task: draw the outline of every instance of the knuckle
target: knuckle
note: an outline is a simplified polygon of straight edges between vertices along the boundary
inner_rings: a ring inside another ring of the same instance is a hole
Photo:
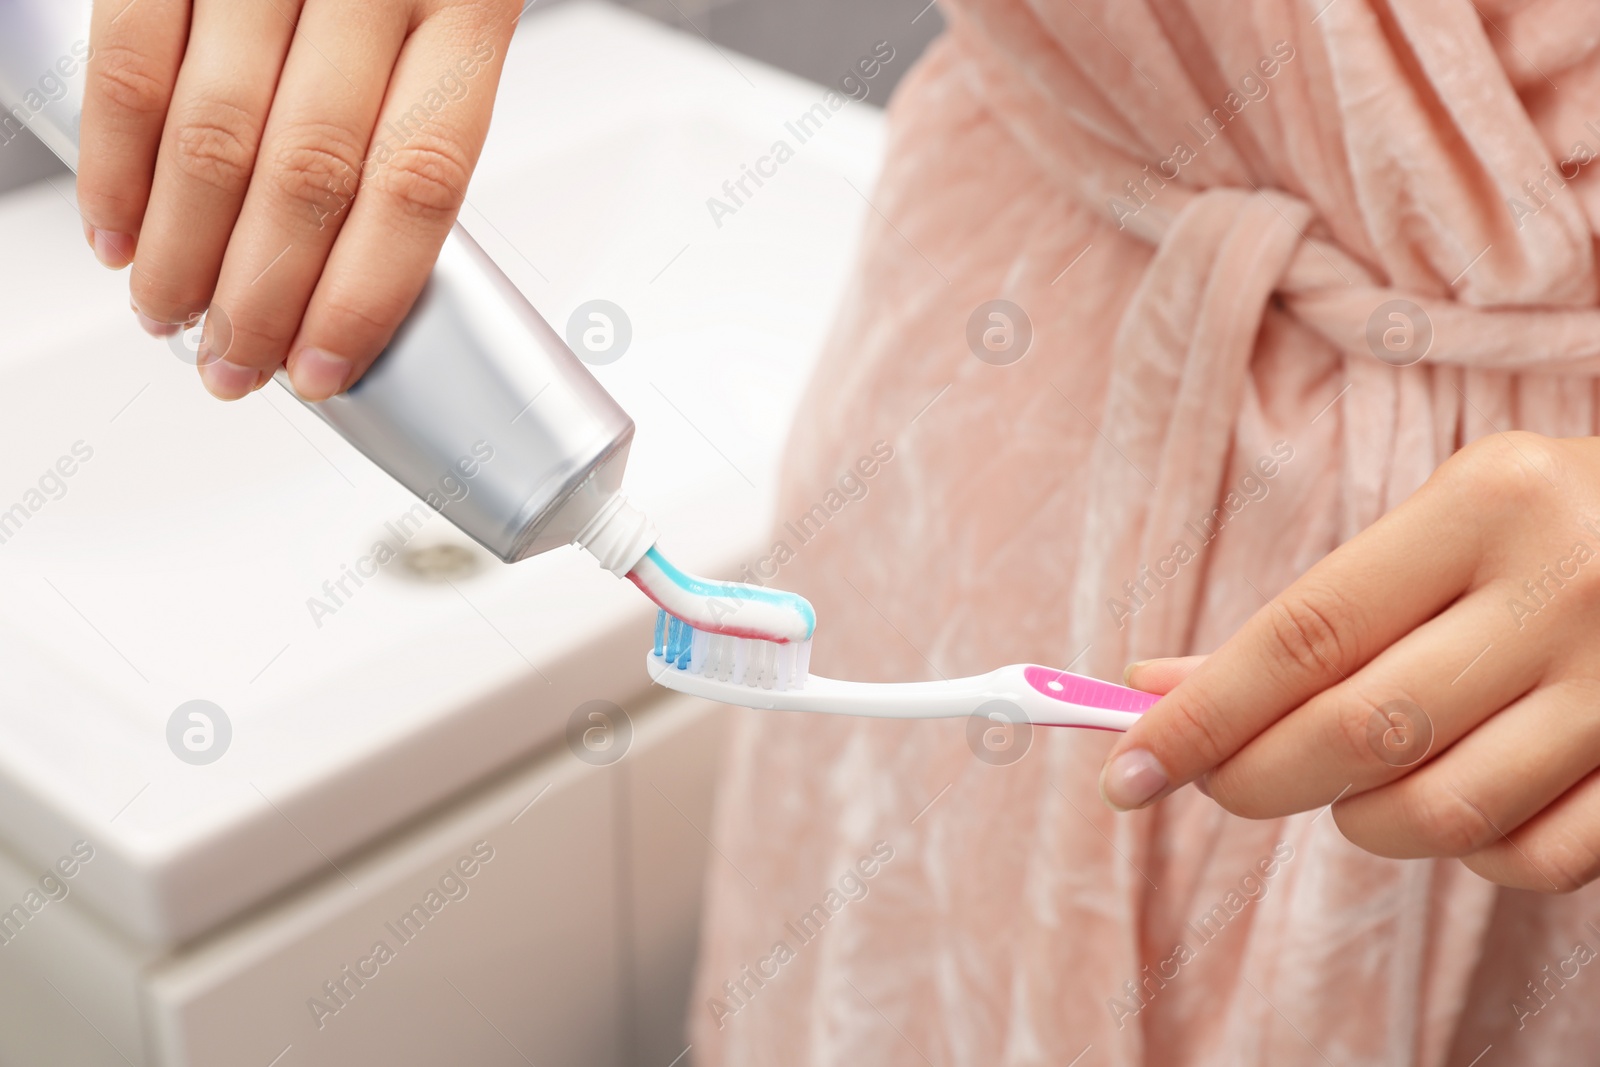
[[[1218,728],[1226,721],[1221,711],[1207,694],[1195,692],[1175,701],[1166,712],[1162,725],[1166,747],[1187,754],[1198,763],[1208,767],[1216,765],[1232,754],[1233,748]]]
[[[283,362],[288,346],[298,331],[299,319],[293,315],[282,316],[254,313],[247,309],[231,309],[231,336],[229,348],[225,354],[230,362],[259,369],[270,369]]]
[[[467,23],[476,26],[498,26],[503,24],[507,5],[501,0],[453,0],[451,7],[457,16]],[[511,11],[515,13],[516,8],[512,6]]]
[[[173,255],[157,250],[149,254],[138,257],[131,266],[129,281],[130,295],[140,311],[159,322],[181,323],[206,310],[210,302],[212,282],[188,269],[188,263],[175,267]]]
[[[1355,631],[1356,614],[1342,596],[1332,589],[1319,589],[1281,598],[1272,602],[1267,610],[1273,652],[1285,667],[1315,677],[1346,673],[1359,665],[1360,634]]]
[[[1406,797],[1403,815],[1412,825],[1432,856],[1464,857],[1488,847],[1501,837],[1500,833],[1480,809],[1455,789],[1434,787],[1411,790]]]
[[[1262,781],[1258,766],[1253,766],[1244,755],[1225,759],[1211,772],[1207,783],[1213,802],[1226,811],[1241,818],[1260,819],[1271,818],[1289,814],[1270,786]]]
[[[317,221],[341,204],[343,191],[353,189],[360,173],[361,147],[348,132],[337,127],[319,127],[296,130],[273,149],[267,167],[267,175],[273,189],[291,207],[305,209],[308,220]]]
[[[1365,769],[1363,778],[1375,781],[1389,781],[1397,772],[1414,767],[1434,754],[1435,730],[1433,716],[1405,691],[1392,683],[1384,685],[1382,699],[1375,699],[1362,691],[1359,675],[1314,698],[1311,704],[1326,727],[1321,733],[1326,744],[1338,746],[1346,766]]]
[[[408,217],[425,222],[451,221],[461,205],[472,168],[468,153],[457,143],[444,137],[431,137],[407,145],[394,152],[385,164],[370,177],[369,187],[383,194]]]
[[[162,114],[168,105],[171,87],[157,61],[134,47],[114,43],[96,47],[91,71],[93,83],[101,97],[119,109],[141,116]]]
[[[1600,567],[1582,565],[1575,556],[1563,554],[1557,558],[1544,570],[1538,583],[1548,589],[1552,579],[1560,584],[1555,587],[1559,591],[1570,591],[1574,607],[1585,616],[1591,616],[1600,606]],[[1596,705],[1595,685],[1579,683],[1584,703],[1591,707]],[[1518,589],[1518,596],[1524,591]]]
[[[1569,709],[1569,724],[1576,736],[1581,736],[1580,731],[1585,732],[1593,729],[1600,724],[1600,678],[1570,678],[1558,683]]]
[[[1373,751],[1372,734],[1374,716],[1381,713],[1378,706],[1368,699],[1352,692],[1332,694],[1338,698],[1333,711],[1333,736],[1343,747],[1352,767],[1363,767],[1382,762],[1379,754]],[[1348,690],[1349,686],[1340,686],[1341,690]]]
[[[1530,870],[1530,876],[1526,881],[1527,888],[1550,894],[1570,894],[1588,885],[1600,875],[1600,858],[1593,849],[1581,842],[1570,840],[1554,840],[1542,842],[1530,842],[1521,849],[1524,861]]]
[[[1530,431],[1512,430],[1478,439],[1463,447],[1440,468],[1438,476],[1443,483],[1469,496],[1486,507],[1503,514],[1511,514],[1549,499],[1569,466],[1569,459],[1558,441]]]
[[[215,188],[232,191],[246,185],[253,168],[259,146],[259,134],[256,120],[240,107],[216,101],[175,117],[172,136],[175,165],[184,176]]]
[[[130,275],[130,293],[139,310],[159,322],[182,323],[205,310],[208,302],[204,294],[181,288],[164,275],[140,268],[136,261],[134,273]]]
[[[356,294],[336,284],[325,294],[319,294],[319,321],[327,321],[336,332],[361,334],[387,338],[404,317],[407,307],[382,301],[371,293]]]

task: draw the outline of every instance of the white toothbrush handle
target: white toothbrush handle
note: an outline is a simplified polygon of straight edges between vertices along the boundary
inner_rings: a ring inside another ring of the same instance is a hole
[[[899,683],[864,683],[810,676],[802,688],[770,689],[729,683],[668,665],[663,658],[651,653],[646,662],[652,680],[677,691],[752,708],[904,719],[957,718],[983,713],[1004,722],[1021,720],[1038,724],[1125,731],[1158,699],[1155,695],[1042,666],[1013,664],[982,675],[938,681]]]

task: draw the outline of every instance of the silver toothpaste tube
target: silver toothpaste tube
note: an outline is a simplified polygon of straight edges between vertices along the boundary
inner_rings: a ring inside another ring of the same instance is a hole
[[[308,406],[366,456],[502,560],[511,563],[572,541],[610,520],[634,430],[632,421],[558,335],[458,223],[448,238],[424,292],[390,344],[368,373],[344,395]],[[76,169],[85,59],[88,54],[90,4],[85,0],[0,0],[0,147],[25,125],[71,168]]]

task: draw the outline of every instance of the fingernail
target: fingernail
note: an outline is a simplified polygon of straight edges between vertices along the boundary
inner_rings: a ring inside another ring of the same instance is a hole
[[[219,330],[215,318],[207,311],[196,353],[197,366],[205,367],[224,359],[230,350],[232,337],[231,330]],[[197,321],[198,317],[190,321],[190,328]]]
[[[142,313],[136,313],[140,326],[151,336],[157,338],[166,338],[175,335],[181,328],[176,324],[162,323],[150,318]]]
[[[201,375],[204,385],[216,398],[228,401],[239,399],[254,391],[261,382],[261,372],[221,359],[201,366]]]
[[[129,303],[142,329],[151,336],[157,338],[165,338],[175,335],[180,329],[179,325],[160,322],[144,314],[136,304]]]
[[[1103,771],[1100,784],[1102,796],[1108,805],[1117,810],[1129,811],[1146,805],[1166,789],[1169,781],[1166,771],[1151,753],[1142,749],[1134,749],[1117,756]]]
[[[290,373],[295,390],[302,399],[313,401],[325,400],[341,392],[349,383],[355,369],[353,362],[341,356],[313,347],[307,347],[300,350],[292,365]]]
[[[1148,660],[1143,660],[1130,663],[1125,667],[1123,678],[1124,685],[1131,685],[1131,680],[1135,671],[1144,667],[1152,661]]]
[[[133,257],[134,241],[131,235],[107,231],[89,227],[88,234],[91,246],[98,260],[106,267],[113,270],[120,270],[128,266]]]

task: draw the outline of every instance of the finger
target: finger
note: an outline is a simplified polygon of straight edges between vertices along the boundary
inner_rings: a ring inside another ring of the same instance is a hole
[[[1499,885],[1545,893],[1572,892],[1600,877],[1600,772],[1594,772],[1517,830],[1463,859],[1463,863],[1480,876]]]
[[[189,20],[189,0],[104,0],[93,5],[91,20],[91,56],[88,63],[79,136],[80,156],[76,190],[87,237],[98,259],[107,267],[119,270],[133,260],[151,186],[162,130],[184,52]]]
[[[1194,671],[1208,657],[1199,656],[1165,658],[1129,663],[1124,674],[1124,684],[1135,689],[1163,696],[1170,692]],[[1203,794],[1210,796],[1209,789],[1203,777],[1195,780],[1195,785]]]
[[[1192,673],[1208,657],[1204,656],[1166,658],[1130,663],[1125,671],[1124,680],[1125,685],[1148,693],[1166,695]]]
[[[185,323],[208,307],[256,160],[257,152],[299,10],[296,0],[281,0],[277,5],[196,0],[187,52],[172,98],[140,237],[139,256],[130,280],[134,305],[141,314],[159,323]]]
[[[214,300],[231,325],[231,342],[226,353],[216,352],[217,334],[208,328],[200,372],[208,390],[222,399],[235,399],[262,385],[283,362],[344,220],[343,206],[353,192],[390,75],[406,35],[409,11],[397,3],[346,5],[337,0],[308,0],[302,11],[263,136],[260,157],[227,249]]]
[[[488,129],[494,91],[513,23],[490,15],[483,4],[449,8],[424,22],[404,45],[358,194],[329,260],[290,357],[289,372],[297,393],[309,400],[326,399],[351,385],[382,351],[420,293],[459,210]]]
[[[1416,770],[1531,690],[1543,675],[1550,658],[1543,642],[1514,640],[1503,588],[1490,585],[1462,598],[1440,615],[1407,634],[1355,674],[1325,690],[1271,725],[1207,775],[1213,798],[1230,812],[1252,818],[1276,817],[1314,808],[1385,785]]]
[[[1101,777],[1102,794],[1111,806],[1125,810],[1146,805],[1224,761],[1272,723],[1320,691],[1347,678],[1396,639],[1438,612],[1464,589],[1473,577],[1483,524],[1450,521],[1453,494],[1431,482],[1395,510],[1323,560],[1261,610],[1175,690],[1156,704],[1113,747]]]
[[[1595,715],[1594,694],[1588,686],[1561,684],[1540,688],[1498,714],[1422,768],[1389,785],[1339,802],[1332,811],[1345,837],[1369,852],[1395,858],[1470,855],[1513,833],[1585,777],[1600,763],[1600,715]]]

